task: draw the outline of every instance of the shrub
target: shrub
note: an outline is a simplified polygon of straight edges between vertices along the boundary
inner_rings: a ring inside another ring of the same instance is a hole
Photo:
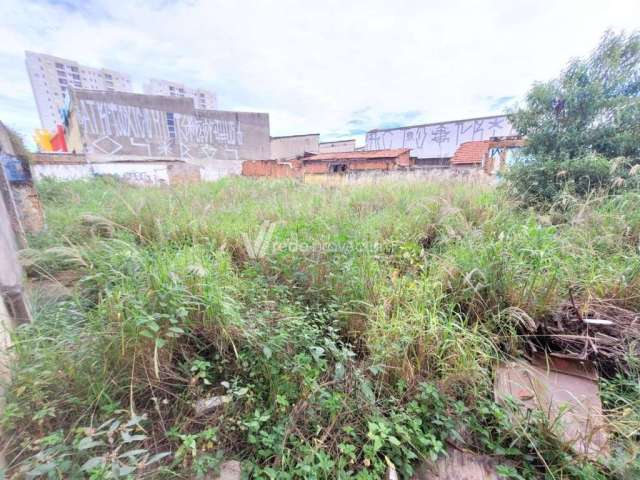
[[[636,186],[637,181],[630,174],[630,167],[640,159],[640,32],[616,34],[608,30],[589,58],[572,60],[558,78],[534,85],[528,93],[524,104],[510,114],[510,120],[517,131],[526,137],[527,142],[523,152],[525,156],[513,165],[506,177],[513,194],[527,205],[555,202],[562,194],[583,197],[594,190],[618,191],[622,187]]]
[[[573,59],[559,77],[547,82],[535,84],[527,94],[525,104],[510,115],[510,120],[518,132],[527,137],[526,154],[559,160],[582,157],[591,152],[608,158],[623,156],[635,158],[640,156],[640,32],[616,34],[608,30],[603,37],[599,45],[587,59]]]
[[[614,160],[610,160],[598,155],[591,154],[583,157],[566,159],[560,161],[546,157],[525,157],[516,161],[505,174],[509,192],[526,206],[547,204],[548,205],[561,200],[563,196],[584,197],[591,193],[603,192],[608,193],[629,189],[637,188],[639,179],[635,162],[623,157]]]

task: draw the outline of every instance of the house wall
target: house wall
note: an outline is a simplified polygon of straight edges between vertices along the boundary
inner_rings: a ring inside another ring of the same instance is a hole
[[[311,134],[307,135],[299,135],[283,137],[271,137],[271,159],[291,159],[302,155],[306,152],[313,153],[319,153],[319,134]]]
[[[373,158],[335,158],[315,160],[313,156],[292,160],[288,162],[282,162],[275,160],[245,161],[242,165],[242,175],[253,177],[299,177],[303,175],[328,174],[335,175],[343,175],[348,171],[371,170],[391,170],[400,167],[410,167],[413,163],[407,151],[406,152],[396,156]],[[334,165],[346,166],[346,172],[332,172]]]
[[[411,148],[411,156],[419,158],[451,158],[460,144],[465,142],[477,140],[486,140],[494,136],[509,136],[517,134],[505,115],[473,119],[381,130],[372,130],[366,134],[366,150],[377,150],[395,148]]]
[[[40,152],[36,153],[32,153],[32,163],[36,164],[41,163],[87,163],[86,155],[82,154],[61,153],[55,152]]]
[[[475,184],[490,184],[495,182],[497,178],[486,174],[481,168],[445,168],[425,168],[378,170],[353,170],[340,175],[329,173],[305,175],[303,179],[304,183],[330,185],[357,184],[364,184],[379,183],[387,181],[446,182],[454,181]]]
[[[98,161],[124,155],[143,158],[197,160],[199,164],[217,160],[237,161],[270,158],[269,115],[262,113],[196,110],[192,98],[172,97],[113,92],[98,92],[75,89],[72,93],[72,115],[70,119],[68,138],[68,149],[88,154]]]
[[[280,163],[275,160],[270,160],[266,161],[247,161],[242,164],[242,175],[252,177],[273,177],[282,178],[297,177],[301,175],[301,172],[289,163]]]
[[[44,210],[39,198],[37,191],[32,182],[26,182],[21,184],[12,184],[11,188],[15,203],[19,213],[21,222],[25,232],[33,234],[41,232],[45,227],[45,223]]]
[[[345,140],[330,142],[321,142],[319,145],[319,153],[352,152],[350,151],[355,151],[356,142],[355,139],[348,139],[350,140]]]

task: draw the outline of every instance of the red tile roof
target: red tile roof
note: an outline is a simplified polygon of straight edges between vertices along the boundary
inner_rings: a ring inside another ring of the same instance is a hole
[[[471,141],[462,143],[456,151],[450,162],[452,164],[473,164],[482,163],[483,160],[489,149],[490,140],[484,140],[482,141]]]
[[[360,159],[387,158],[394,158],[409,152],[410,148],[399,148],[395,149],[378,150],[364,151],[336,152],[317,154],[304,157],[303,160],[308,161],[332,161],[337,160]]]

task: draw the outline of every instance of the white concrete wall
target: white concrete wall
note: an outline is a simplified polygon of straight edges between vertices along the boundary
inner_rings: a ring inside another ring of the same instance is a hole
[[[315,153],[319,153],[319,134],[311,134],[307,135],[299,135],[284,137],[271,137],[271,159],[291,159],[304,154],[306,152]]]
[[[117,157],[133,155],[154,159],[168,159],[179,158],[185,161],[197,159],[218,160],[264,160],[270,157],[269,115],[265,113],[223,111],[219,110],[195,110],[193,100],[189,98],[112,92],[95,92],[75,89],[72,93],[72,108],[68,148],[79,153]]]
[[[355,151],[356,143],[355,139],[346,140],[331,142],[321,142],[319,145],[319,153],[325,153],[346,152]]]
[[[389,181],[420,182],[463,182],[487,184],[494,184],[497,180],[495,176],[487,175],[482,169],[473,167],[468,168],[444,167],[442,168],[417,168],[410,170],[371,170],[351,171],[345,174],[313,174],[304,176],[304,183],[333,185],[350,184],[368,184]]]
[[[453,156],[459,145],[467,141],[486,140],[494,136],[508,136],[517,134],[505,115],[431,124],[393,129],[379,130],[372,130],[366,134],[366,150],[376,150],[394,148],[411,148],[411,156],[419,158],[449,158]]]
[[[242,165],[243,161],[225,160],[213,160],[193,159],[190,163],[198,165],[202,167],[201,175],[203,181],[214,181],[225,176],[232,175],[241,175],[242,171]]]
[[[80,164],[40,164],[32,165],[32,173],[35,179],[37,180],[47,177],[63,180],[73,180],[93,177],[103,175],[113,175],[133,184],[148,185],[169,185],[169,180],[166,163],[155,163],[151,162],[137,163],[114,162],[114,163]]]

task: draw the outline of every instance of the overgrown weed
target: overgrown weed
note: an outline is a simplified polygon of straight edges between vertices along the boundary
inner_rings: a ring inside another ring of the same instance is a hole
[[[79,447],[89,428],[120,417],[144,415],[138,456],[118,460],[131,475],[181,475],[185,478],[216,470],[223,458],[241,458],[248,474],[261,478],[380,478],[392,461],[403,478],[409,478],[418,462],[438,459],[450,442],[504,459],[501,472],[510,478],[623,478],[636,467],[638,415],[637,391],[628,375],[606,380],[605,399],[617,424],[611,466],[596,465],[572,454],[548,432],[543,420],[534,418],[525,426],[512,425],[506,408],[492,402],[492,369],[500,358],[521,353],[526,343],[520,335],[526,323],[546,316],[573,292],[583,298],[608,296],[623,299],[628,307],[638,309],[640,198],[636,192],[563,207],[559,221],[550,222],[536,212],[515,208],[502,192],[487,187],[450,184],[390,183],[332,188],[280,182],[229,178],[184,189],[136,188],[108,180],[40,184],[50,229],[32,242],[30,275],[52,277],[72,267],[82,275],[72,298],[33,307],[37,322],[19,328],[14,337],[14,375],[3,420],[11,472],[17,476],[44,469],[49,476],[109,478],[115,446],[96,450],[93,457]],[[261,258],[250,258],[243,244],[243,233],[253,239],[265,221],[275,225],[270,246]],[[226,402],[203,417],[194,416],[193,401],[212,395],[225,396]],[[156,453],[173,452],[154,463],[160,470],[148,466]]]

